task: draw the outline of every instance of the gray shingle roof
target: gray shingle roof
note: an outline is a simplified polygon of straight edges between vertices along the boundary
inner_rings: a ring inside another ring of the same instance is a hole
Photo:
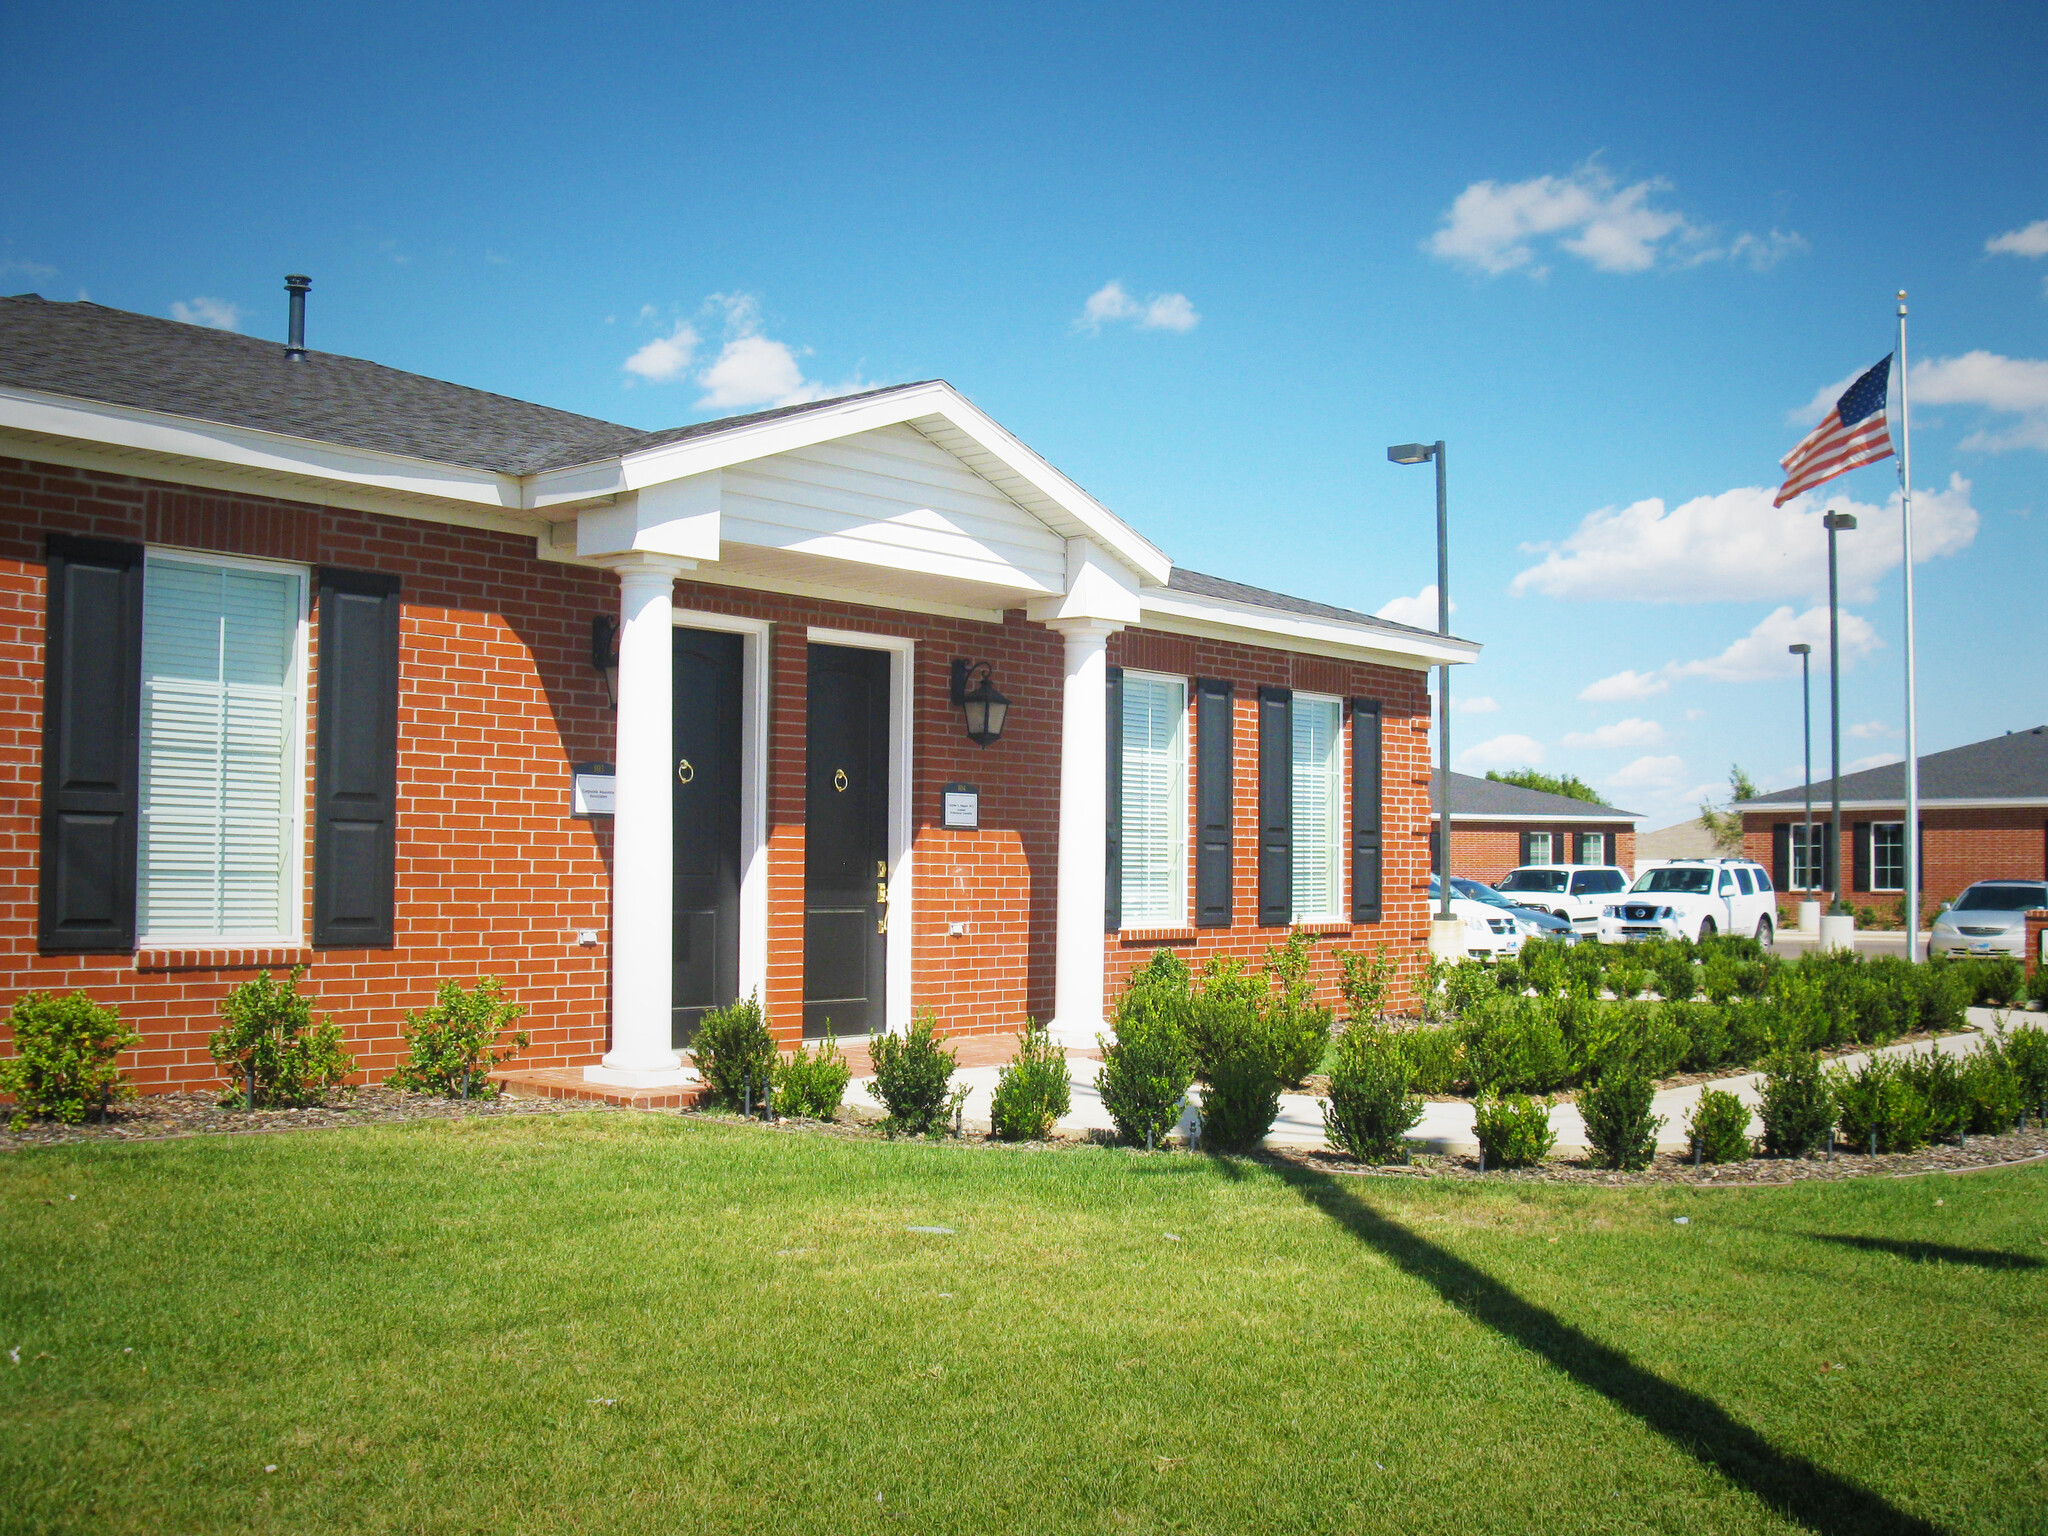
[[[1939,800],[1974,800],[1989,801],[2048,798],[2048,726],[2037,726],[1937,753],[1922,755],[1919,760],[1919,793],[1923,802]],[[1842,776],[1841,795],[1847,801],[1904,803],[1904,763],[1899,762]],[[1804,803],[1805,785],[1767,794],[1743,803],[1745,808],[1774,808]],[[1830,781],[1822,778],[1812,786],[1816,802],[1832,796]]]
[[[818,407],[819,402],[650,432],[385,367],[365,360],[315,350],[294,361],[279,343],[84,302],[48,302],[32,294],[0,299],[0,384],[516,475],[575,465]]]
[[[1369,626],[1403,634],[1436,637],[1438,632],[1396,622],[1370,614],[1305,599],[1301,599],[1175,566],[1169,574],[1168,590],[1316,617]]]
[[[1638,819],[1636,814],[1607,805],[1453,772],[1450,776],[1449,795],[1452,816],[1510,820],[1533,817],[1574,819],[1592,822],[1609,822]]]

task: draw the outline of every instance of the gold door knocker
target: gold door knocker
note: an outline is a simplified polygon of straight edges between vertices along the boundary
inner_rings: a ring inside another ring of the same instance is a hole
[[[841,793],[845,792],[849,785],[849,780],[844,768],[835,769],[833,782],[836,790]]]
[[[681,759],[677,771],[678,781],[683,784],[688,784],[694,781],[694,767],[687,759]]]

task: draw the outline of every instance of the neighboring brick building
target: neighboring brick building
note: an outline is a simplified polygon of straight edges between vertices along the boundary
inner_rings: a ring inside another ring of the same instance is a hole
[[[25,297],[0,301],[0,840],[0,1003],[28,989],[87,989],[140,1029],[135,1078],[154,1090],[217,1080],[205,1048],[221,996],[257,969],[300,965],[372,1079],[397,1061],[400,1021],[444,979],[497,974],[530,1010],[531,1063],[586,1067],[595,1081],[653,1087],[678,1078],[676,1049],[705,1007],[758,990],[778,1037],[899,1027],[929,1007],[948,1033],[1014,1031],[1029,1014],[1081,1044],[1103,1026],[1107,993],[1154,947],[1255,960],[1292,930],[1392,946],[1411,976],[1427,949],[1428,666],[1476,656],[1473,644],[1182,570],[943,383],[913,385],[651,434],[342,358],[108,309]],[[978,747],[966,732],[986,684],[1008,700],[999,739]]]
[[[1929,904],[1949,900],[1974,881],[2048,876],[2048,726],[2036,726],[1919,758],[1922,890]],[[1904,764],[1896,763],[1842,776],[1843,845],[1837,852],[1840,890],[1860,906],[1888,896],[1895,911],[1904,889]],[[1777,792],[1742,803],[1745,852],[1768,867],[1781,892],[1825,892],[1833,792],[1830,780],[1812,784],[1815,861],[1803,857],[1805,785]]]
[[[1636,816],[1611,806],[1453,772],[1450,776],[1453,875],[1494,885],[1514,868],[1529,864],[1610,864],[1633,870]]]

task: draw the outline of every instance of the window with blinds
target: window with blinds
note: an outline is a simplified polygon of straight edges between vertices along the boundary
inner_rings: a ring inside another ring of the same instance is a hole
[[[142,657],[140,935],[142,942],[300,941],[296,873],[302,773],[300,631],[305,600],[303,574],[258,566],[151,555],[145,569]]]
[[[1292,869],[1292,904],[1294,921],[1332,920],[1342,917],[1341,851],[1343,818],[1342,735],[1342,701],[1297,693],[1293,697],[1291,772],[1293,836]]]
[[[1181,927],[1187,923],[1186,835],[1186,681],[1125,671],[1123,685],[1121,924],[1124,928]]]

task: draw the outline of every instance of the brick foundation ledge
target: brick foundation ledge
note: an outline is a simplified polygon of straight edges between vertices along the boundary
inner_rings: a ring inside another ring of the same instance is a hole
[[[318,954],[310,949],[287,948],[217,949],[165,949],[138,950],[133,960],[137,972],[172,972],[268,969],[274,972],[287,972],[299,965],[312,967]]]
[[[566,1067],[508,1067],[491,1072],[490,1077],[508,1096],[586,1101],[639,1109],[692,1109],[709,1096],[709,1088],[702,1083],[646,1087],[621,1086],[587,1081],[582,1066]]]

